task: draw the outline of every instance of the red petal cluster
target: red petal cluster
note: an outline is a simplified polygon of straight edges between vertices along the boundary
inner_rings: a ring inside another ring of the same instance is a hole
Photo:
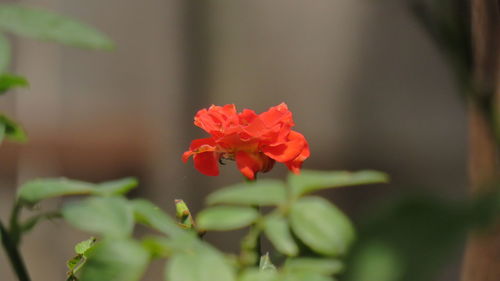
[[[294,126],[292,114],[284,102],[260,114],[256,114],[253,110],[244,109],[241,113],[237,112],[235,105],[231,104],[220,106],[213,105],[209,108],[198,111],[194,119],[194,124],[209,133],[211,137],[192,141],[189,150],[183,153],[182,159],[185,163],[191,155],[193,157],[195,168],[203,174],[211,176],[217,176],[219,172],[218,163],[224,159],[235,160],[238,168],[243,175],[249,179],[254,179],[257,172],[268,172],[273,166],[275,161],[283,163],[294,173],[299,173],[302,163],[310,154],[308,143],[303,135],[290,129]]]

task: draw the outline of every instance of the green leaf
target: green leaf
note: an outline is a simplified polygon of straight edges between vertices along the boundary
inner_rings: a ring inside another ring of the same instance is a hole
[[[109,50],[113,48],[113,43],[102,33],[92,27],[56,13],[41,9],[28,7],[14,4],[0,4],[0,29],[20,35],[37,39],[57,42],[71,46],[93,49],[100,49]]]
[[[55,218],[59,218],[62,216],[61,215],[60,211],[50,211],[52,212],[41,213],[33,216],[27,219],[23,222],[22,222],[20,226],[20,230],[25,234],[30,231],[40,222],[44,220],[50,220]]]
[[[74,257],[67,261],[67,268],[71,271],[73,271],[78,264],[84,259],[82,255],[79,254],[79,255],[74,256]]]
[[[97,185],[95,190],[93,194],[104,196],[123,195],[138,185],[138,182],[136,178],[125,178],[112,181],[104,182]]]
[[[187,205],[183,200],[179,199],[175,199],[176,215],[177,221],[179,222],[180,226],[184,228],[185,229],[193,229],[194,225],[194,221],[190,211]]]
[[[290,232],[288,223],[285,218],[277,215],[274,215],[266,217],[265,222],[265,233],[276,249],[280,252],[286,255],[290,256],[294,256],[298,254],[298,248]]]
[[[4,133],[4,137],[11,141],[18,142],[23,142],[27,141],[26,133],[25,132],[21,126],[6,116],[0,114],[0,123],[4,124],[4,128],[3,129]]]
[[[26,78],[17,75],[6,73],[4,73],[0,75],[0,95],[3,94],[9,90],[16,88],[24,87],[28,87],[29,83]]]
[[[153,258],[164,258],[169,257],[172,253],[171,241],[166,239],[165,237],[161,237],[151,236],[143,239],[142,239],[141,243],[144,248],[148,251]]]
[[[305,244],[318,253],[331,256],[336,256],[345,254],[348,248],[354,239],[354,230],[352,225],[348,218],[337,208],[325,199],[318,197],[304,197],[295,202],[292,206],[290,213],[290,222],[293,231]]]
[[[28,204],[35,204],[39,201],[45,199],[60,196],[84,194],[89,194],[93,192],[94,188],[94,184],[63,178],[50,178],[46,179],[36,179],[28,182],[21,186],[18,193],[18,199],[22,202]]]
[[[308,271],[297,271],[292,273],[290,272],[285,272],[282,277],[277,280],[282,281],[332,281],[336,280],[331,277],[322,274],[310,272]]]
[[[88,239],[81,242],[76,245],[74,249],[77,254],[85,255],[86,252],[93,246],[96,241],[96,238],[92,237]]]
[[[216,206],[216,207],[209,208],[202,211],[198,214],[196,221],[200,229],[209,230],[229,230],[241,228],[249,225],[255,221],[259,216],[259,212],[253,208],[247,207]]]
[[[140,199],[131,201],[136,221],[149,226],[155,229],[168,235],[175,236],[181,235],[185,233],[176,223],[172,218],[167,215],[158,207],[152,203],[146,200]]]
[[[296,197],[319,190],[330,188],[379,183],[385,183],[389,181],[387,174],[381,172],[368,170],[356,172],[340,171],[324,171],[302,170],[300,175],[294,174],[290,174],[288,178],[288,182],[291,188],[292,194]]]
[[[238,280],[241,281],[273,281],[277,280],[278,275],[276,272],[270,271],[262,271],[257,268],[250,268],[252,269],[248,269],[243,272]]]
[[[0,33],[0,73],[2,73],[6,71],[10,63],[11,57],[11,49],[10,44],[8,40],[5,36],[5,35]]]
[[[3,141],[5,137],[6,126],[5,123],[1,123],[0,121],[0,143],[3,142]]]
[[[127,237],[131,235],[133,228],[133,216],[132,209],[128,203],[124,198],[114,197],[91,197],[87,199],[79,202],[68,204],[62,208],[63,217],[73,226],[82,230],[100,234],[105,236],[114,237]]]
[[[167,265],[165,280],[172,281],[236,281],[234,270],[226,260],[222,254],[209,246],[204,244],[201,244],[194,249],[176,254],[170,259]]]
[[[222,203],[248,205],[258,205],[262,206],[267,205],[278,205],[286,201],[287,198],[285,186],[282,181],[274,180],[261,180],[252,182],[233,185],[219,190],[209,195],[207,199],[208,204],[218,204]]]
[[[269,256],[269,253],[265,253],[267,254],[261,256],[260,258],[259,265],[259,269],[262,271],[271,271],[276,272],[276,267],[272,262]]]
[[[284,269],[286,271],[294,272],[301,271],[305,272],[306,271],[310,272],[323,274],[328,275],[338,274],[343,270],[344,266],[342,262],[338,260],[334,259],[307,258],[293,258],[289,259],[285,262]]]
[[[140,280],[149,262],[149,254],[138,242],[131,240],[120,239],[116,240],[108,240],[97,244],[89,254],[88,259],[85,265],[82,269],[80,281],[133,281]]]
[[[357,255],[355,260],[353,261],[355,270],[351,272],[349,280],[364,281],[378,280],[383,281],[415,280],[415,277],[405,278],[404,273],[407,267],[404,265],[405,258],[400,256],[394,249],[389,246],[379,242],[377,243],[368,244],[359,255]],[[423,273],[417,272],[415,274],[417,277]],[[425,281],[430,279],[421,279]]]

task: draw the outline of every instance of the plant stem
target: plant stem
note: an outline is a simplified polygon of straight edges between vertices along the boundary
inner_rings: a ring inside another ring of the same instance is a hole
[[[18,245],[13,240],[10,235],[10,234],[4,226],[0,220],[0,234],[3,246],[6,252],[12,267],[14,270],[19,280],[20,281],[29,281],[31,280],[29,276],[23,260],[18,249]]]
[[[256,242],[255,249],[257,253],[258,258],[257,265],[258,266],[260,262],[260,259],[262,255],[262,247],[261,245],[262,235],[260,231],[256,239]],[[261,213],[260,207],[258,206],[254,206],[255,209],[260,213]],[[254,225],[250,227],[257,227]]]
[[[259,266],[261,255],[262,257],[262,251],[261,242],[262,238],[261,231],[258,227],[257,224],[253,224],[255,225],[250,226],[250,230],[251,234],[253,232],[257,233],[257,237],[256,235],[255,240],[254,250],[256,251],[257,257],[256,262],[256,266]],[[250,183],[256,181],[257,179],[257,172],[253,180],[249,179],[246,179],[246,182]],[[256,205],[252,207],[260,213],[261,213],[260,207]]]
[[[19,244],[20,240],[20,236],[21,234],[19,230],[19,225],[18,221],[20,212],[21,212],[22,206],[17,200],[12,210],[11,215],[9,222],[9,227],[10,239],[13,244],[17,247]]]
[[[258,266],[260,261],[260,234],[262,230],[258,222],[251,226],[249,231],[242,241],[241,246],[241,253],[240,260],[242,264],[247,266],[249,265],[254,266]]]

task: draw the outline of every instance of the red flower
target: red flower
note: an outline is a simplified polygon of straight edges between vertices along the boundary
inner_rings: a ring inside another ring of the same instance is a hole
[[[284,102],[258,115],[252,110],[244,109],[241,113],[237,113],[235,105],[231,104],[220,106],[213,105],[209,108],[198,111],[194,119],[194,124],[204,130],[212,136],[208,138],[197,139],[192,142],[188,151],[184,152],[182,158],[185,163],[191,155],[193,157],[195,168],[203,174],[216,177],[219,173],[218,163],[224,159],[236,160],[237,167],[244,176],[250,179],[254,179],[257,172],[268,172],[273,166],[275,161],[283,163],[294,173],[299,173],[303,161],[309,157],[310,153],[308,144],[303,135],[290,129],[294,126],[292,114]]]

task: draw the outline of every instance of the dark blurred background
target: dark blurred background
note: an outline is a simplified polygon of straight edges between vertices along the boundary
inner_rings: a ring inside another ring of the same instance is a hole
[[[309,1],[287,0],[221,0],[217,1],[129,0],[30,0],[21,2],[57,11],[92,24],[108,34],[116,42],[117,50],[107,53],[79,50],[36,41],[15,39],[15,71],[31,80],[31,88],[3,98],[0,109],[17,117],[29,133],[30,141],[27,145],[5,144],[0,151],[0,214],[7,214],[18,185],[33,177],[61,176],[90,181],[102,181],[127,176],[137,176],[142,184],[131,195],[146,197],[173,213],[174,198],[183,198],[195,212],[202,207],[204,196],[216,188],[243,180],[232,164],[225,166],[217,179],[198,174],[191,163],[183,164],[180,157],[192,138],[203,137],[203,132],[191,123],[197,110],[215,104],[235,103],[240,109],[250,108],[259,112],[285,101],[293,112],[297,130],[306,135],[313,153],[303,166],[309,169],[377,169],[389,173],[393,181],[389,185],[352,188],[325,192],[350,215],[356,217],[387,198],[412,189],[453,199],[463,198],[467,182],[465,169],[466,125],[465,114],[452,73],[435,44],[410,12],[406,0],[321,0]],[[72,246],[86,236],[57,221],[43,223],[26,238],[22,248],[32,275],[38,280],[63,280],[66,270],[64,261],[72,256]],[[235,234],[212,234],[208,238],[227,251],[237,247]],[[4,257],[0,252],[0,281],[15,280]],[[443,271],[441,280],[458,280],[458,267],[453,265]],[[273,171],[261,177],[283,178],[287,170],[278,164]],[[49,208],[62,202],[52,201],[39,208]]]

